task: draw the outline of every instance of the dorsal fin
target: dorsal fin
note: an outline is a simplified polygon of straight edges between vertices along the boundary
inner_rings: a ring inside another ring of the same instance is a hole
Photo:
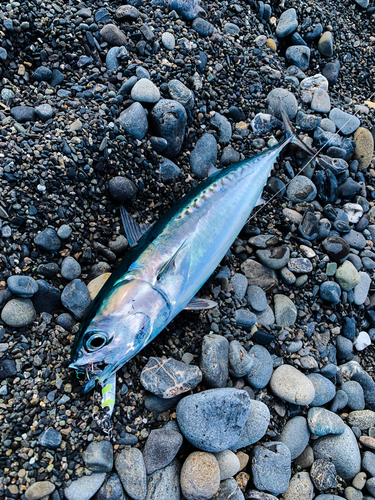
[[[136,245],[145,232],[149,229],[150,225],[139,225],[129,214],[123,206],[120,206],[120,212],[123,225],[126,236],[130,246]]]

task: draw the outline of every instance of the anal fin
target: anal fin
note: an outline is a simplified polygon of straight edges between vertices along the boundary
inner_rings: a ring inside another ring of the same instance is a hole
[[[204,310],[211,309],[219,305],[218,304],[218,303],[214,301],[206,299],[195,297],[193,297],[190,301],[185,308],[187,310]]]

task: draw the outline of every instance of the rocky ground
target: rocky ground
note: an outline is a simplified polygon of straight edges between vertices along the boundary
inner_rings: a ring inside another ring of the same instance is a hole
[[[0,239],[2,248],[0,266],[0,410],[2,483],[5,499],[113,499],[158,500],[173,499],[326,500],[375,498],[375,395],[373,345],[375,337],[375,260],[374,57],[375,39],[373,28],[375,7],[366,0],[270,3],[237,1],[152,0],[66,2],[32,1],[1,3],[0,20]],[[219,307],[205,313],[183,312],[148,346],[119,371],[112,441],[107,441],[95,418],[101,400],[81,393],[82,383],[68,368],[71,345],[85,310],[105,279],[129,248],[118,211],[121,203],[140,224],[155,221],[215,168],[222,168],[278,143],[282,138],[280,100],[306,142],[330,157],[322,170],[297,151],[288,149],[277,164],[263,196],[270,201],[252,218],[200,295],[218,301]]]

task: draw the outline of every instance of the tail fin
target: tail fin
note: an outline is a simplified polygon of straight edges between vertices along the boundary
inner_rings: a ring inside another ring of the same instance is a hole
[[[280,103],[280,110],[282,117],[285,131],[287,137],[291,137],[290,142],[296,145],[311,156],[315,156],[316,152],[301,140],[297,134],[295,129],[291,123],[287,114]]]

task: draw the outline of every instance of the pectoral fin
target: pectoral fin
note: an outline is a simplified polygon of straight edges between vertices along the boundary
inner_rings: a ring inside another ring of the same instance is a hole
[[[120,211],[123,225],[127,240],[131,246],[135,246],[143,235],[151,226],[147,225],[141,225],[136,222],[129,214],[123,206],[120,206]]]
[[[180,247],[167,262],[163,265],[158,274],[155,286],[163,292],[171,305],[178,303],[181,291],[186,283],[190,267],[191,257],[190,247],[185,240]]]
[[[204,310],[211,309],[219,305],[218,304],[218,303],[214,301],[206,299],[195,297],[193,297],[190,301],[185,308],[185,310]]]

